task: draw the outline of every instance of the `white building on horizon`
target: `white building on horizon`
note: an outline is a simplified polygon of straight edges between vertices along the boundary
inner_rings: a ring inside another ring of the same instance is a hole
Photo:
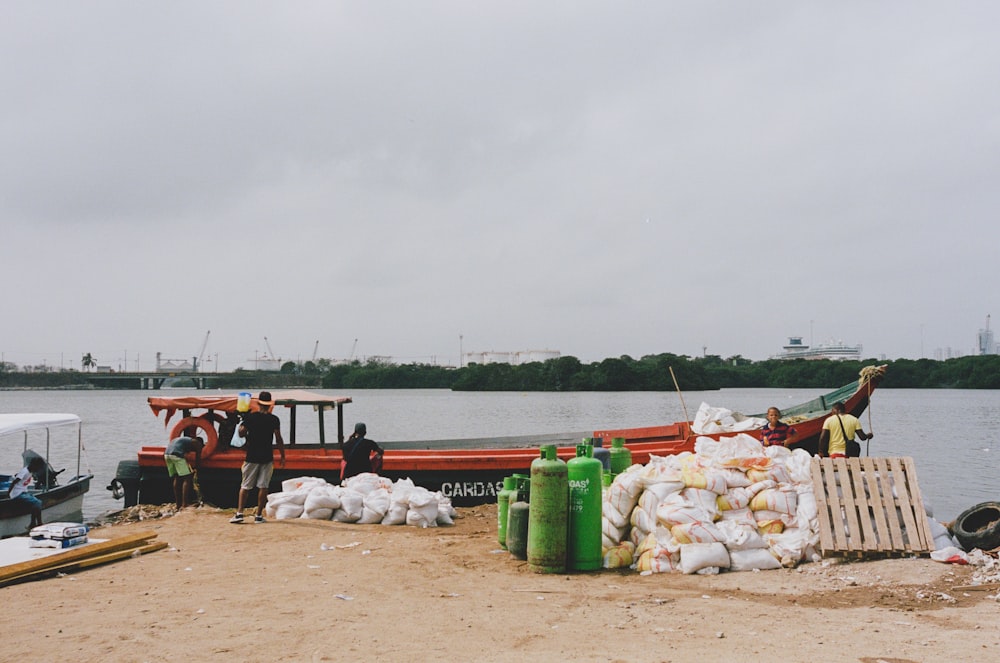
[[[561,357],[561,351],[544,349],[546,350],[495,351],[464,352],[462,358],[462,365],[466,366],[473,363],[481,365],[502,363],[513,365],[520,365],[535,362],[542,362]]]

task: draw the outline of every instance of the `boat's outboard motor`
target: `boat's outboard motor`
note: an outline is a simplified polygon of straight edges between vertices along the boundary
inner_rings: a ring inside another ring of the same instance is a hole
[[[58,485],[56,476],[65,470],[55,471],[47,461],[39,454],[31,449],[27,449],[21,454],[25,466],[29,466],[34,458],[40,459],[44,464],[44,469],[32,473],[35,488],[47,490]]]

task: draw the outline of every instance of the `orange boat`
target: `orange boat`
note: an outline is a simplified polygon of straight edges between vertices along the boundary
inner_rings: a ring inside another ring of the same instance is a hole
[[[566,461],[575,456],[575,446],[584,436],[604,439],[623,437],[635,463],[645,464],[651,455],[664,456],[693,450],[696,439],[702,435],[692,429],[692,421],[658,426],[621,429],[607,429],[543,435],[464,439],[380,442],[385,451],[381,474],[393,480],[406,478],[433,491],[440,491],[459,507],[495,501],[504,477],[517,473],[528,473],[541,445],[556,444],[558,456]],[[238,394],[205,396],[151,397],[147,400],[154,415],[165,413],[165,428],[179,411],[182,415],[165,436],[166,441],[185,432],[196,432],[208,440],[197,472],[203,501],[222,507],[235,506],[244,452],[233,445],[233,433],[238,423]],[[333,483],[339,482],[340,445],[344,440],[344,406],[353,401],[347,396],[328,396],[300,390],[272,391],[277,414],[287,408],[286,464],[282,469],[276,466],[270,490],[279,491],[283,480],[303,476],[321,477]],[[798,445],[814,453],[822,425],[833,403],[843,400],[847,412],[859,417],[869,404],[870,396],[884,375],[884,365],[863,368],[860,379],[805,403],[783,410],[783,420],[794,425],[798,433]],[[167,503],[174,498],[163,461],[164,445],[141,447],[137,460],[121,460],[111,488],[125,499],[125,505]],[[319,441],[302,444],[296,440],[302,407],[316,411]],[[336,438],[328,442],[326,414],[335,413]],[[706,434],[715,439],[736,434],[723,432]],[[256,399],[250,399],[250,411],[259,409]]]

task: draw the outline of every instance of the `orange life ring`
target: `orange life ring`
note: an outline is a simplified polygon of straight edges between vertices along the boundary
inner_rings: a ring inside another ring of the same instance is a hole
[[[201,453],[201,458],[206,458],[212,455],[216,450],[218,442],[218,435],[211,421],[201,416],[194,416],[181,419],[174,427],[171,431],[170,436],[171,440],[181,436],[186,435],[186,429],[193,427],[197,427],[203,431],[205,435],[205,446]]]

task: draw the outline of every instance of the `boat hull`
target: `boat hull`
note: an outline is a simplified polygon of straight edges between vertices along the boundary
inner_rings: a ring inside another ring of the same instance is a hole
[[[44,523],[53,522],[82,522],[82,511],[84,495],[88,492],[93,476],[88,474],[72,479],[67,483],[44,492],[34,493],[42,502],[42,519]],[[1,499],[0,504],[0,538],[23,535],[27,532],[30,524],[30,510],[28,505],[21,500]]]
[[[646,464],[651,456],[664,456],[694,451],[698,435],[688,421],[671,424],[641,428],[609,429],[564,434],[455,440],[383,442],[385,452],[381,474],[392,480],[408,478],[417,485],[444,494],[456,506],[471,506],[496,501],[504,478],[514,473],[529,473],[532,461],[539,457],[539,446],[556,444],[558,457],[567,462],[575,456],[575,446],[582,437],[601,437],[607,445],[615,437],[623,437],[635,463]],[[843,401],[847,412],[859,417],[868,406],[871,394],[881,379],[883,369],[876,369],[868,377],[785,411],[783,419],[794,426],[797,432],[796,447],[815,453],[823,423],[835,401]],[[121,461],[116,481],[124,488],[125,505],[170,503],[174,498],[163,460],[164,446],[146,446],[139,451],[137,461]],[[236,507],[244,453],[237,449],[227,448],[202,459],[197,473],[202,501],[223,508]],[[339,483],[340,451],[335,444],[288,444],[285,467],[276,466],[268,492],[279,492],[284,480],[306,476],[321,478],[332,483]],[[704,436],[716,439],[737,434],[732,432],[718,432]],[[338,409],[338,423],[343,418]],[[252,495],[249,504],[256,503]]]

